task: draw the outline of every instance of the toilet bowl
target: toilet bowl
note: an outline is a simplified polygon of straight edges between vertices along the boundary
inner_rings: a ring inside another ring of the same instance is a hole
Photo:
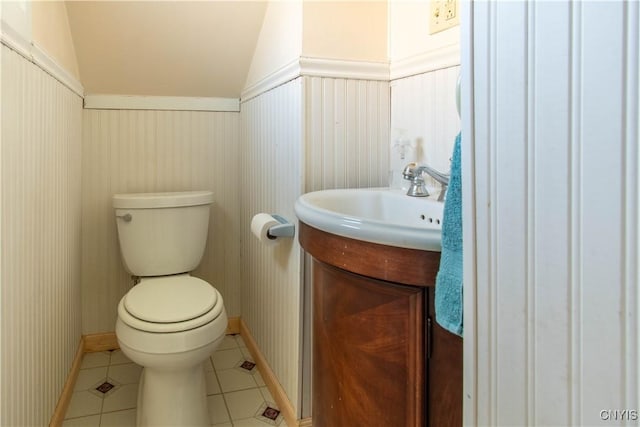
[[[222,297],[216,289],[205,281],[188,274],[199,262],[205,247],[209,215],[209,205],[212,201],[211,192],[190,192],[186,193],[151,193],[114,196],[119,237],[125,268],[141,280],[120,300],[116,325],[116,336],[122,352],[134,362],[143,367],[138,391],[137,426],[210,426],[203,362],[214,352],[224,337],[228,321]]]

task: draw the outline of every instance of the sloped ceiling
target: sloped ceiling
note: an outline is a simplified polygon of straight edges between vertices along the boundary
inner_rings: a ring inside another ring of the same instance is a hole
[[[249,69],[267,5],[266,1],[251,2],[239,1],[137,1],[67,1],[66,5],[82,83],[87,94],[109,94],[206,97],[239,97]]]

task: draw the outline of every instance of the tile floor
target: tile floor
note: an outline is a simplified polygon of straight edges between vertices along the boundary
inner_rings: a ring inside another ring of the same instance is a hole
[[[258,427],[275,426],[286,427],[286,423],[277,408],[240,335],[226,336],[218,349],[206,363],[206,375],[209,409],[213,427]],[[110,427],[135,427],[138,382],[142,368],[132,362],[119,350],[85,354],[81,368],[63,426]]]

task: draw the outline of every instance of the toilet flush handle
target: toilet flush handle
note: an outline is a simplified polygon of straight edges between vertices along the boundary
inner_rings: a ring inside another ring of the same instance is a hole
[[[130,222],[132,219],[132,215],[129,213],[122,215],[116,215],[117,218],[120,218],[126,222]]]

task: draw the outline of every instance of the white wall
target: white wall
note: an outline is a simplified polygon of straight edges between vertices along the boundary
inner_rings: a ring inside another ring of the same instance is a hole
[[[1,63],[1,92],[0,197],[0,349],[0,424],[4,426],[33,425],[47,425],[60,395],[79,343],[81,332],[80,291],[80,227],[81,129],[82,99],[33,63],[2,44]]]
[[[240,182],[239,171],[243,170],[239,155],[239,112],[217,112],[115,110],[86,110],[83,117],[82,231],[83,247],[82,261],[83,315],[83,333],[114,331],[118,301],[131,288],[131,280],[121,261],[111,197],[116,193],[196,190],[203,189],[213,190],[214,194],[206,252],[199,267],[193,274],[213,284],[221,293],[229,316],[240,316],[239,256],[240,252],[239,228]]]
[[[429,34],[430,1],[426,0],[419,1],[389,1],[389,23],[391,36],[389,40],[390,52],[390,61],[395,62],[421,56],[426,53],[438,50],[450,46],[460,46],[460,34],[459,27],[455,27],[433,34]]]
[[[637,2],[493,2],[471,4],[466,15],[464,64],[463,157],[464,200],[465,222],[465,424],[475,425],[637,425],[640,398],[640,315],[639,271],[640,243],[640,161],[638,119],[640,112],[639,66],[640,10]],[[620,411],[635,410],[635,418],[622,419],[602,410]]]
[[[460,27],[454,27],[432,35],[429,34],[430,0],[408,1],[393,1],[388,2],[389,12],[389,48],[390,74],[392,80],[453,66],[460,64]]]
[[[80,78],[75,50],[69,26],[67,13],[66,2],[62,1],[31,1],[32,23],[33,42],[46,52],[78,81]]]
[[[318,1],[316,2],[303,2],[302,50],[301,56],[307,57],[339,59],[343,60],[388,62],[387,23],[388,3],[381,1]]]
[[[267,6],[257,42],[244,86],[244,90],[255,85],[292,62],[297,61],[302,51],[302,34],[303,6],[302,2],[277,2],[269,1]]]
[[[242,96],[246,100],[262,92],[294,79],[301,75],[324,75],[331,73],[333,77],[388,80],[387,15],[387,3],[375,1],[354,2],[334,1],[312,2],[289,2],[269,1],[267,9]],[[380,74],[380,69],[384,69],[384,79],[371,74]],[[362,72],[370,74],[363,76]]]

